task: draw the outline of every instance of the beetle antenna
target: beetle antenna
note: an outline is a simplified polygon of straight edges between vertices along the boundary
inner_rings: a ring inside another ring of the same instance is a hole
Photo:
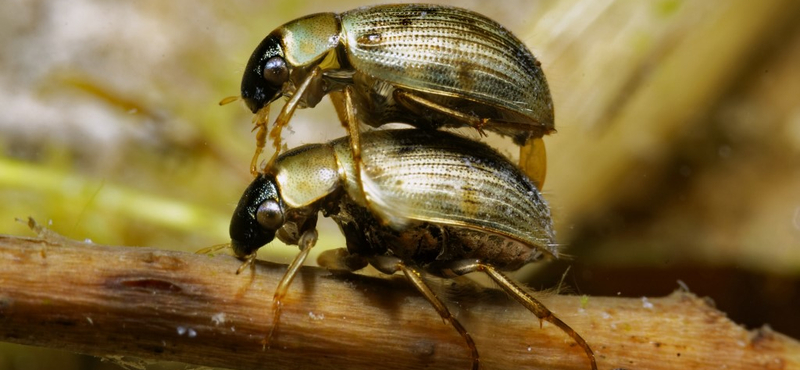
[[[234,95],[236,96],[229,96],[222,99],[218,104],[221,106],[223,106],[234,102],[240,99],[242,97],[238,95]]]

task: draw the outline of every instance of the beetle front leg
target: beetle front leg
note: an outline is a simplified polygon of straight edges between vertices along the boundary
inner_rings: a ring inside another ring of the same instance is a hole
[[[469,273],[478,271],[483,272],[487,275],[505,291],[509,294],[517,301],[538,317],[540,321],[540,327],[542,321],[547,321],[559,328],[574,340],[585,352],[590,361],[592,370],[597,370],[595,356],[592,350],[586,341],[573,329],[554,315],[551,311],[509,278],[489,264],[483,263],[478,260],[463,260],[454,262],[444,266],[440,266],[438,272],[443,276],[450,277],[461,276]]]
[[[241,274],[247,267],[251,267],[251,274],[255,274],[255,262],[257,255],[257,251],[256,253],[255,251],[245,256],[244,257],[244,261],[241,266],[237,269],[236,274],[237,275]]]
[[[267,128],[267,121],[269,117],[270,105],[266,105],[258,111],[254,116],[252,120],[254,125],[253,129],[251,131],[256,131],[256,150],[251,160],[250,169],[251,174],[255,177],[257,177],[259,173],[257,167],[259,158],[266,144]]]
[[[392,274],[398,271],[402,271],[406,277],[412,284],[438,312],[445,323],[449,323],[453,326],[466,342],[472,357],[472,370],[477,370],[480,368],[478,351],[473,340],[467,331],[451,313],[441,300],[437,297],[424,281],[419,270],[414,267],[406,265],[403,261],[396,257],[382,256],[370,258],[370,264],[380,271],[386,274]]]
[[[320,68],[314,68],[302,82],[291,97],[283,107],[275,121],[272,129],[269,133],[269,137],[272,141],[273,148],[275,149],[273,155],[265,167],[263,172],[269,172],[279,155],[281,150],[282,142],[281,136],[282,130],[289,122],[300,102],[308,91],[310,86],[319,84],[322,73]],[[254,157],[251,161],[251,172],[258,175],[257,166],[258,157],[262,151],[258,147]],[[266,134],[264,129],[263,133],[260,127],[257,136],[257,141]],[[262,143],[259,140],[257,144]]]
[[[310,252],[311,248],[315,245],[318,238],[318,233],[316,229],[312,229],[304,232],[301,236],[298,243],[300,251],[288,267],[287,270],[279,283],[274,294],[272,307],[273,311],[273,322],[269,333],[262,343],[266,349],[268,346],[276,328],[278,327],[283,303],[282,300],[285,296],[291,283]]]

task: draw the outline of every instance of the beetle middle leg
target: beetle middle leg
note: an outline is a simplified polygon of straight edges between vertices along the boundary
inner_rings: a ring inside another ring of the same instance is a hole
[[[282,300],[285,296],[291,283],[310,252],[311,248],[315,245],[318,238],[318,233],[316,229],[311,229],[303,233],[300,238],[298,244],[300,251],[288,267],[278,285],[274,294],[272,307],[273,311],[273,319],[272,326],[268,334],[264,339],[262,343],[266,349],[268,346],[276,328],[278,327],[282,309]]]
[[[420,271],[414,267],[406,265],[403,261],[396,257],[380,256],[370,258],[370,264],[380,271],[386,274],[392,274],[398,271],[402,271],[406,277],[436,310],[444,321],[451,324],[458,332],[466,342],[472,357],[472,370],[479,370],[479,357],[477,349],[472,338],[466,330],[460,323],[450,312],[444,304],[433,292],[423,280]]]
[[[512,280],[492,266],[477,260],[462,260],[451,263],[446,266],[441,266],[437,272],[447,277],[452,277],[459,276],[478,271],[483,272],[487,275],[505,291],[509,294],[517,301],[538,317],[540,321],[540,327],[542,321],[547,321],[559,328],[573,339],[585,352],[590,361],[592,370],[597,370],[595,356],[592,350],[586,341],[573,329],[557,317],[547,308]]]
[[[479,356],[474,341],[466,330],[450,312],[444,304],[433,292],[422,279],[421,274],[416,268],[408,266],[397,257],[379,256],[369,258],[349,253],[347,249],[341,249],[329,250],[321,253],[317,262],[322,266],[329,269],[354,271],[364,268],[367,262],[383,273],[391,275],[398,271],[402,271],[406,277],[414,286],[438,312],[445,323],[450,323],[465,340],[471,353],[473,362],[472,370],[479,370]]]
[[[361,193],[369,206],[369,200],[364,190],[362,180],[363,176],[362,168],[361,143],[359,121],[356,116],[355,108],[353,100],[354,92],[352,85],[347,85],[342,92],[331,92],[332,101],[343,126],[347,129],[349,135],[351,151],[353,156],[353,161],[356,184],[358,184]]]

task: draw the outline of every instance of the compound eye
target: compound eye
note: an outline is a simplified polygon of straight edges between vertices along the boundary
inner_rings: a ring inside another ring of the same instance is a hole
[[[279,56],[275,56],[266,61],[263,72],[263,76],[266,81],[270,84],[274,86],[282,86],[284,82],[288,81],[289,72],[284,59]]]
[[[270,230],[276,230],[283,226],[284,222],[284,216],[280,205],[275,200],[267,200],[258,207],[256,217],[258,223],[264,228]]]

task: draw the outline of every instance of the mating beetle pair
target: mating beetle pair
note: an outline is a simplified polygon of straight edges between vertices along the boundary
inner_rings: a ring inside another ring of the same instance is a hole
[[[339,14],[315,14],[285,24],[268,35],[252,54],[244,73],[241,96],[255,115],[258,147],[250,166],[256,178],[244,193],[233,216],[230,231],[234,253],[252,264],[257,249],[276,238],[302,249],[279,284],[274,297],[274,330],[280,317],[280,303],[296,273],[317,240],[316,222],[319,212],[334,219],[347,238],[347,251],[342,254],[346,266],[355,271],[369,264],[388,275],[400,270],[467,342],[475,370],[479,368],[479,357],[473,339],[423,281],[421,271],[447,278],[481,270],[540,319],[555,324],[573,338],[589,357],[592,369],[597,369],[593,352],[582,337],[499,271],[516,269],[545,255],[558,256],[549,208],[539,192],[546,169],[541,137],[554,130],[552,100],[540,65],[526,47],[500,24],[467,10],[435,5],[387,5],[361,8]],[[338,115],[350,136],[324,144],[303,146],[279,155],[281,131],[297,107],[314,107],[326,94],[331,96]],[[511,137],[519,146],[522,170],[484,144],[435,130],[463,125]],[[267,136],[266,122],[271,102],[289,96],[270,133],[276,151],[262,172],[255,169]],[[409,123],[418,130],[381,130],[361,134],[359,123],[375,127],[392,122]]]

